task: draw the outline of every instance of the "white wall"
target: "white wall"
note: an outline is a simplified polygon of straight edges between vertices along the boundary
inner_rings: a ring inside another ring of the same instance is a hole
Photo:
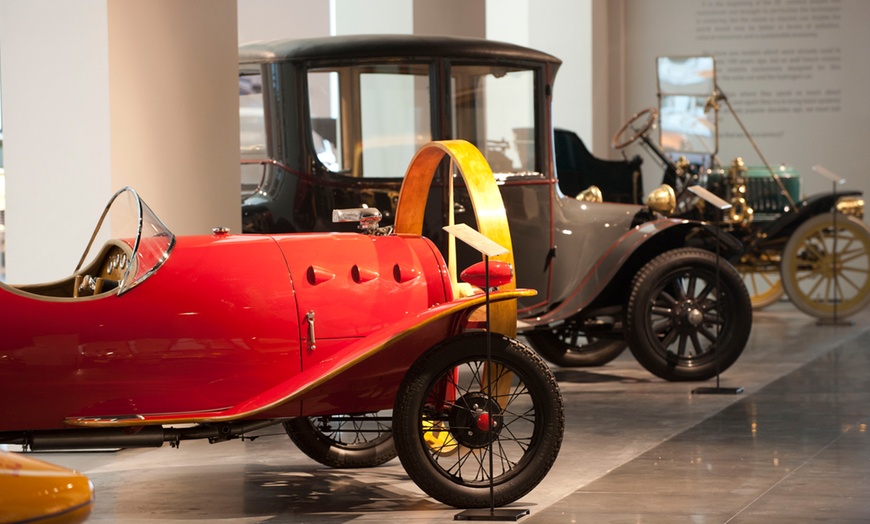
[[[593,33],[592,0],[486,0],[486,35],[488,39],[504,41],[533,48],[554,55],[563,62],[557,75],[553,98],[553,125],[577,132],[589,148],[597,147],[600,141],[594,132],[593,73]]]
[[[260,40],[269,40],[289,38],[305,38],[330,35],[330,2],[326,0],[238,0],[238,43],[245,43]]]
[[[105,0],[79,0],[75,2],[52,0],[4,1],[0,5],[0,63],[2,67],[4,154],[6,177],[6,246],[7,282],[26,283],[61,278],[72,272],[111,193],[107,8]]]
[[[847,179],[844,189],[858,189],[870,195],[870,177],[867,173],[865,149],[870,133],[870,76],[867,55],[870,44],[870,2],[863,0],[797,0],[786,2],[765,0],[665,1],[625,0],[626,111],[622,119],[646,106],[656,105],[655,57],[665,55],[713,54],[717,59],[719,85],[758,144],[763,156],[772,164],[786,163],[794,166],[800,174],[805,195],[831,191],[831,182],[814,173],[811,166],[819,164]],[[754,166],[761,162],[729,112],[720,112],[720,159],[725,164],[738,155]],[[651,161],[644,164],[645,188],[657,187],[662,177]]]
[[[563,62],[557,74],[553,96],[553,125],[571,130],[577,133],[591,150],[597,146],[594,135],[593,108],[593,49],[592,0],[546,0],[530,2],[530,37],[528,46],[556,56]]]
[[[381,34],[396,33],[405,34],[413,32],[413,16],[414,2],[406,0],[334,0],[335,24],[334,35],[361,34]]]

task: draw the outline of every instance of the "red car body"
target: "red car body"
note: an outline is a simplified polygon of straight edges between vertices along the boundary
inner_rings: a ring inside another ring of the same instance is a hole
[[[275,388],[293,389],[287,378],[300,385],[325,362],[338,366],[366,336],[377,333],[388,339],[396,327],[407,329],[425,320],[417,315],[453,298],[443,259],[427,239],[420,237],[378,237],[355,234],[306,234],[281,236],[231,235],[180,238],[162,268],[131,293],[95,298],[48,301],[3,287],[5,335],[0,342],[0,361],[6,369],[0,390],[6,399],[21,398],[16,392],[28,391],[28,400],[8,403],[1,423],[3,430],[55,429],[92,419],[133,415],[169,418],[201,419],[220,416],[228,407],[247,402],[259,410],[267,404],[264,393]],[[408,344],[426,347],[448,336],[450,327],[433,322],[424,332],[400,343],[390,357],[369,359],[357,366],[352,375],[336,379],[288,402],[266,410],[267,418],[391,408],[397,383],[417,353],[400,346]],[[316,311],[316,348],[307,349],[306,312]],[[352,275],[367,271],[373,276],[369,279]],[[389,296],[389,307],[383,307],[384,298]],[[350,388],[357,394],[341,395]]]

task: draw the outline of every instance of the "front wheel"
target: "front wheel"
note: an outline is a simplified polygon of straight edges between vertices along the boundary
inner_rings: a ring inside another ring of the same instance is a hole
[[[324,465],[335,468],[362,468],[379,466],[395,458],[396,454],[391,427],[391,414],[387,412],[346,414],[310,417],[298,417],[284,422],[285,429],[293,443],[308,457]]]
[[[840,214],[836,215],[836,230],[832,214],[822,214],[809,219],[794,231],[789,238],[783,251],[781,267],[783,285],[788,296],[801,311],[821,319],[850,316],[864,308],[870,301],[870,231],[864,223],[855,217]]]
[[[631,350],[638,362],[656,376],[671,381],[706,380],[729,368],[741,354],[748,340],[752,321],[752,309],[749,295],[740,276],[730,263],[707,251],[691,248],[680,248],[663,253],[645,265],[634,278],[626,316],[626,336]]]
[[[489,507],[491,482],[494,505],[501,506],[515,501],[531,491],[544,477],[555,461],[562,441],[564,422],[562,399],[556,380],[543,360],[531,350],[517,341],[496,333],[491,334],[491,366],[487,365],[485,332],[472,332],[452,338],[428,350],[409,369],[399,388],[394,409],[394,437],[399,457],[409,476],[424,492],[443,503],[460,508]]]

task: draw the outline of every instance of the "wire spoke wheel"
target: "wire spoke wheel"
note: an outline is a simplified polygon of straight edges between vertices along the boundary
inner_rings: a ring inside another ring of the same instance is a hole
[[[487,507],[490,503],[490,482],[493,486],[494,503],[499,506],[513,502],[527,493],[541,481],[554,462],[561,443],[564,422],[561,398],[555,379],[543,361],[533,351],[514,340],[497,334],[492,334],[492,365],[487,365],[484,333],[477,332],[459,336],[429,350],[409,370],[397,396],[394,427],[397,451],[405,469],[418,486],[435,499],[456,507]]]
[[[344,414],[310,417],[298,417],[285,422],[284,426],[290,438],[298,448],[310,458],[329,467],[342,468],[357,468],[378,466],[395,458],[396,454],[392,433],[391,410],[372,413]]]
[[[857,218],[841,214],[836,216],[836,229],[833,215],[825,214],[811,218],[795,230],[786,244],[781,267],[783,286],[789,297],[800,310],[815,317],[826,319],[833,318],[835,314],[840,318],[853,315],[865,307],[870,299],[870,229]]]

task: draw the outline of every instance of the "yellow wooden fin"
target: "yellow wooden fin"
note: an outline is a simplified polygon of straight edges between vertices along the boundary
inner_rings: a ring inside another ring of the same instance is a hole
[[[433,141],[425,145],[416,153],[409,166],[400,193],[394,227],[395,233],[421,235],[425,209],[430,187],[439,164],[445,156],[449,157],[463,179],[470,195],[478,231],[496,243],[506,248],[509,252],[492,258],[514,265],[513,251],[505,208],[496,182],[491,169],[482,153],[471,143],[463,140]],[[516,300],[511,300],[491,305],[490,324],[492,331],[516,337]],[[503,290],[516,289],[514,281],[502,286]]]

